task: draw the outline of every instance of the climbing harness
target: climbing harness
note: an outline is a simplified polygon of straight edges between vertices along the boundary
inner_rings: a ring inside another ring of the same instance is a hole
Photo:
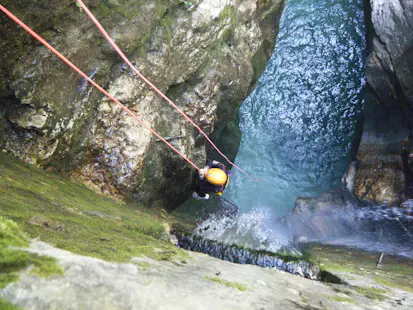
[[[168,146],[179,155],[193,167],[198,171],[201,169],[149,126],[146,124],[130,110],[126,107],[90,78],[82,71],[43,39],[35,32],[9,11],[5,7],[0,4],[0,10],[4,12],[9,17],[44,45],[70,67],[110,99],[118,105],[131,116],[139,122],[140,124]],[[259,182],[250,176],[239,167],[230,161],[218,148],[198,125],[188,117],[185,113],[154,85],[139,72],[132,64],[104,29],[102,26],[81,0],[74,0],[87,14],[107,40],[119,55],[144,82],[151,87],[151,89],[164,99],[173,107],[189,122],[199,131],[214,148],[215,150],[233,166],[255,182]]]

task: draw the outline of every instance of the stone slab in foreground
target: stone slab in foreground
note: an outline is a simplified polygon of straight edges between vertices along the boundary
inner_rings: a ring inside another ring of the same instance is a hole
[[[196,253],[190,253],[190,259],[174,262],[161,262],[150,260],[144,257],[135,259],[133,263],[128,264],[110,263],[99,259],[77,255],[53,247],[43,242],[33,241],[29,250],[39,254],[51,256],[58,259],[65,272],[63,276],[57,276],[45,279],[30,275],[26,271],[19,282],[11,284],[0,292],[0,298],[5,298],[10,302],[25,309],[164,309],[295,309],[299,308],[314,309],[394,309],[410,309],[413,305],[413,294],[398,290],[386,291],[384,300],[378,301],[359,294],[351,286],[337,285],[327,285],[323,283],[306,279],[273,269],[266,269],[255,266],[234,264]],[[372,285],[366,281],[359,279],[357,285]]]

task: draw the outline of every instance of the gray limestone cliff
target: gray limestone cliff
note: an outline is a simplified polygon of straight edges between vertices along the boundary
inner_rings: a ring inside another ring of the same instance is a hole
[[[68,173],[99,191],[114,197],[122,198],[130,194],[140,203],[162,205],[168,207],[179,204],[189,196],[194,174],[191,167],[124,112],[72,71],[56,57],[1,13],[0,33],[1,37],[0,70],[0,147],[26,161],[50,169]],[[218,138],[259,76],[273,49],[284,0],[206,0],[108,1],[90,0],[85,2],[136,67],[151,81],[172,99],[208,134]],[[41,2],[37,1],[5,1],[1,3],[18,16],[98,83],[165,137],[173,138],[169,142],[198,165],[203,165],[206,157],[205,139],[171,107],[156,95],[127,68],[84,13],[71,0]]]

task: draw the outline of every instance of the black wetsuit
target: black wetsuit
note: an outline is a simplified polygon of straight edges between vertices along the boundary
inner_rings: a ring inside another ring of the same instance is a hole
[[[202,180],[198,177],[195,189],[196,193],[201,197],[205,197],[206,194],[211,193],[216,193],[223,192],[227,184],[222,185],[222,186],[211,184],[211,183],[207,181],[206,177],[205,176]],[[218,168],[222,170],[228,175],[229,171],[224,164],[220,163],[219,163],[215,165],[212,160],[207,160],[206,166],[210,168]]]

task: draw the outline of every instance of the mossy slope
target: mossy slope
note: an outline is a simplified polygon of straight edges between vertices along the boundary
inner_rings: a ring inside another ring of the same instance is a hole
[[[164,227],[173,223],[176,218],[160,210],[143,208],[133,204],[122,204],[97,194],[83,186],[72,182],[67,178],[54,175],[29,165],[25,164],[6,154],[0,154],[0,215],[13,220],[21,225],[26,233],[33,238],[39,237],[43,241],[78,254],[86,255],[116,262],[128,262],[131,258],[142,254],[154,259],[167,260],[183,256],[184,252],[173,245],[167,238]]]

